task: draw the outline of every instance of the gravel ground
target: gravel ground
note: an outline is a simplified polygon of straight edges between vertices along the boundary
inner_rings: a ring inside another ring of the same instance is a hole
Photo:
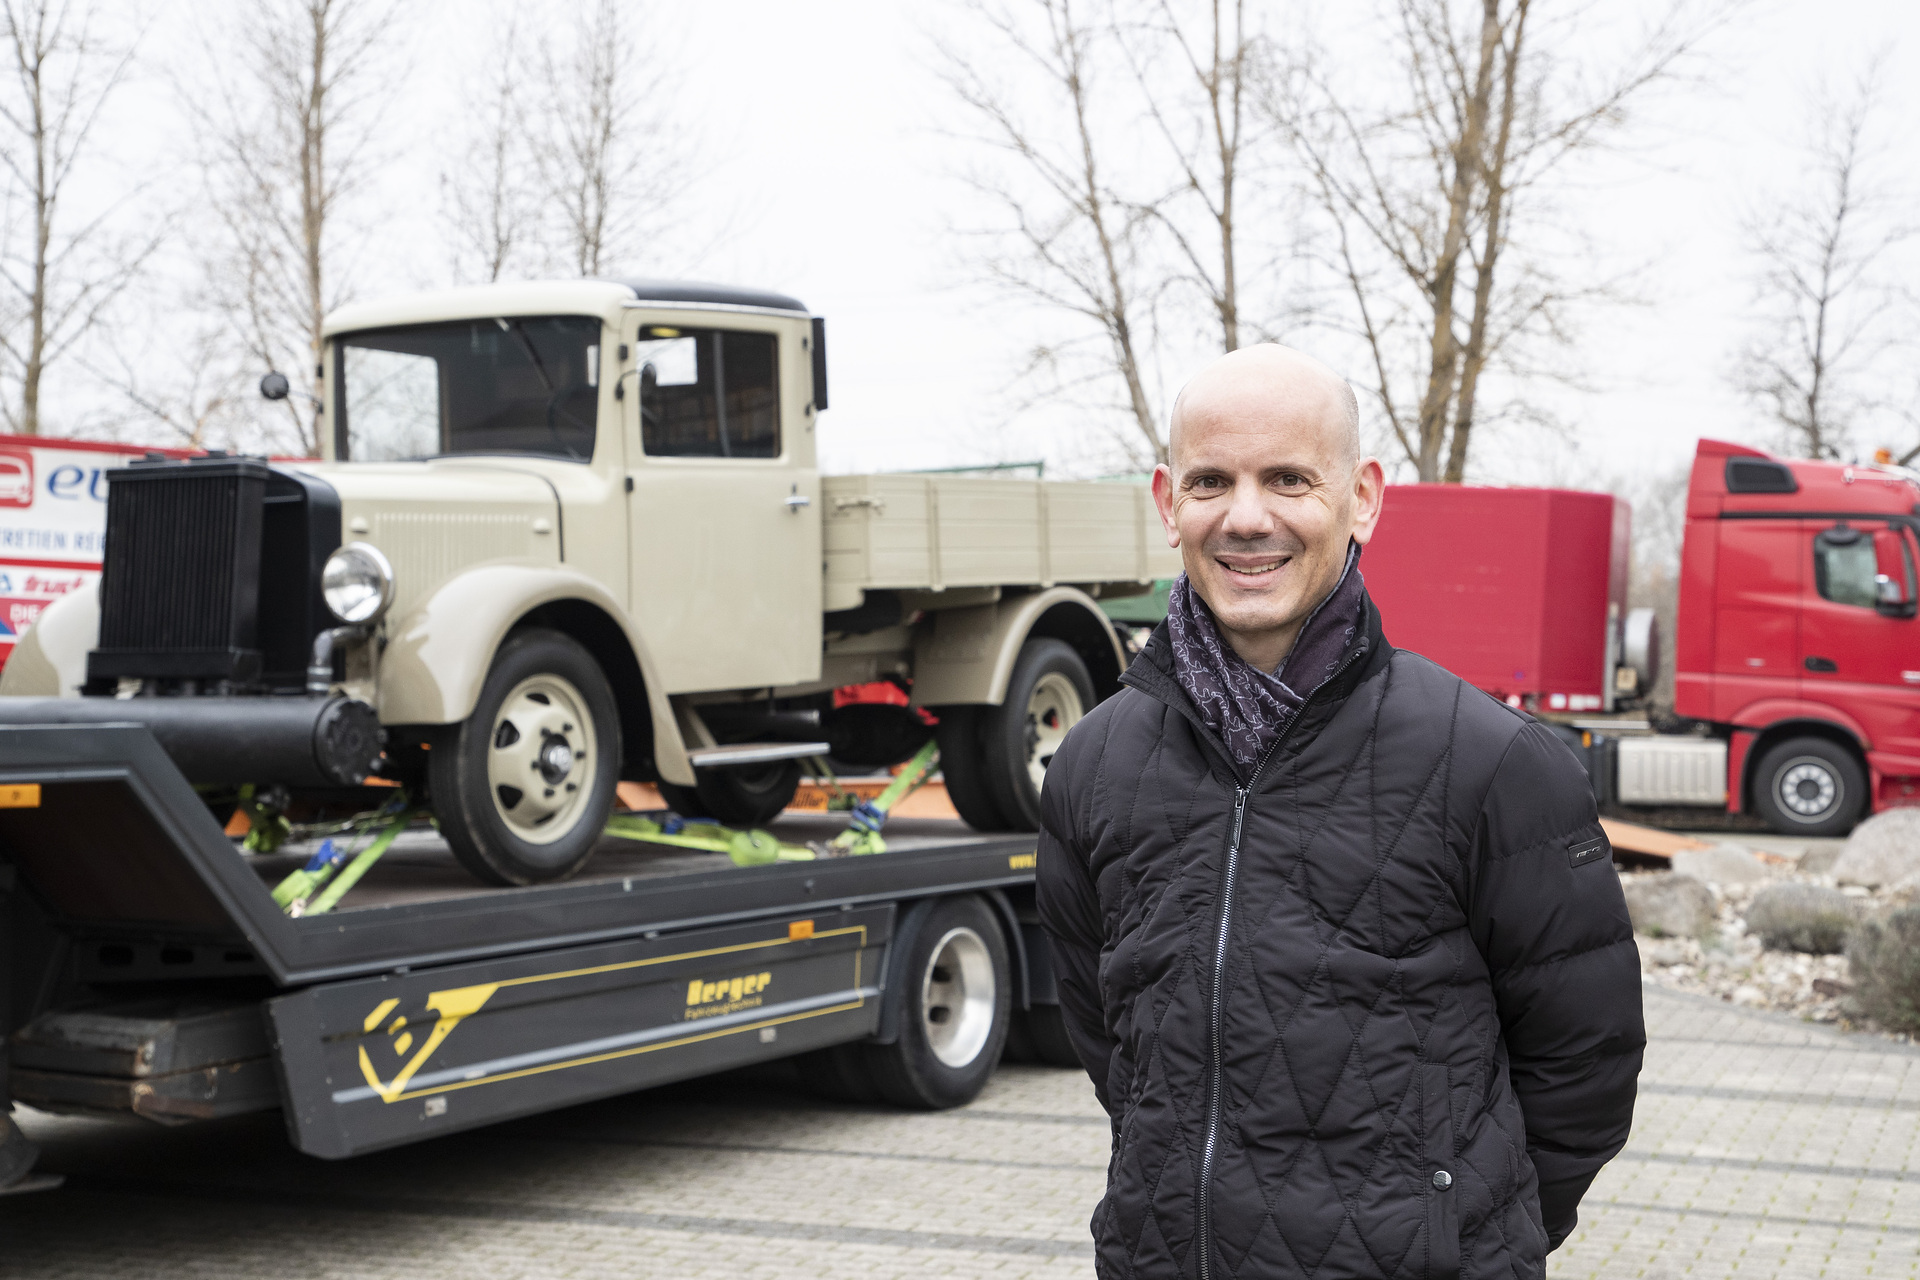
[[[1806,846],[1743,839],[1737,844],[1760,859],[1769,875],[1763,883],[1738,885],[1708,884],[1716,900],[1717,923],[1714,933],[1700,938],[1656,938],[1638,935],[1644,980],[1670,989],[1713,997],[1734,1005],[1788,1013],[1809,1021],[1877,1032],[1879,1028],[1849,1011],[1847,996],[1851,986],[1845,955],[1814,955],[1768,950],[1747,931],[1744,914],[1755,894],[1769,884],[1796,882],[1835,888],[1862,901],[1864,911],[1872,915],[1912,901],[1912,889],[1870,892],[1859,887],[1840,887],[1830,874],[1805,874],[1798,869],[1801,857],[1841,842],[1819,842]],[[1623,879],[1655,872],[1623,871]],[[1912,1037],[1881,1032],[1904,1042]]]

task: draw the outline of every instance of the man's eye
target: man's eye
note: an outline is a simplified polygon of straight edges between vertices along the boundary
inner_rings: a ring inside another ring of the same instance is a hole
[[[1277,478],[1277,482],[1282,489],[1292,489],[1306,486],[1307,482],[1305,478],[1296,473],[1281,473]]]
[[[1195,489],[1216,490],[1222,487],[1222,482],[1219,477],[1208,476],[1197,478],[1194,482]]]

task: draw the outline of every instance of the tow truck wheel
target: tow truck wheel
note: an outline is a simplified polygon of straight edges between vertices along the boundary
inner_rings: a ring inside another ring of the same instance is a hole
[[[619,723],[611,688],[590,654],[573,639],[557,631],[538,629],[514,634],[497,654],[472,715],[429,754],[429,785],[438,827],[460,862],[478,878],[497,885],[521,885],[564,879],[584,865],[602,833],[613,802],[620,758]]]
[[[1056,1004],[1033,1004],[1026,1010],[1015,1014],[1009,1041],[1009,1057],[1014,1056],[1012,1045],[1019,1043],[1019,1059],[1043,1065],[1077,1068],[1081,1065],[1066,1030],[1063,1010]]]
[[[1809,836],[1838,836],[1851,830],[1863,812],[1868,798],[1865,773],[1854,754],[1841,745],[1824,738],[1805,737],[1787,740],[1771,748],[1761,760],[1753,779],[1758,811],[1772,829],[1783,834]]]
[[[942,901],[927,915],[897,967],[898,1037],[892,1045],[864,1045],[873,1084],[884,1099],[899,1106],[926,1109],[949,1108],[965,1104],[977,1096],[1001,1058],[1009,1026],[1010,972],[1005,940],[992,910],[978,896],[964,895]]]

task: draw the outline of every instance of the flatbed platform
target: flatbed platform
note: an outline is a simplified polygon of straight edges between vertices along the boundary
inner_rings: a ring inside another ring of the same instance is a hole
[[[457,862],[443,839],[429,826],[420,823],[400,836],[379,863],[341,899],[334,913],[464,899],[497,897],[504,890],[479,882]],[[566,883],[572,885],[663,879],[695,873],[740,871],[724,854],[652,845],[611,836],[600,842],[586,866]],[[1003,839],[978,833],[957,819],[894,818],[884,828],[888,852],[884,856],[969,846]],[[828,841],[846,828],[845,814],[787,812],[763,828],[785,843],[799,845]],[[269,888],[308,860],[321,843],[316,839],[289,843],[270,855],[248,856],[235,850]]]
[[[976,833],[955,819],[899,818],[887,825],[888,852],[739,867],[727,855],[606,837],[580,874],[565,882],[502,889],[477,881],[429,824],[411,827],[330,912],[289,918],[270,891],[317,849],[317,841],[250,856],[140,725],[0,726],[0,825],[0,893],[17,883],[12,918],[36,940],[14,948],[16,968],[0,989],[40,993],[16,1011],[11,1093],[42,1107],[141,1114],[168,1124],[281,1107],[296,1145],[315,1156],[341,1157],[691,1076],[863,1041],[875,1052],[898,1053],[903,1025],[936,1025],[932,947],[960,922],[1001,949],[996,971],[974,974],[1000,1010],[991,1023],[1003,1037],[1011,1015],[1055,1000],[1052,973],[1033,913],[1034,835]],[[824,843],[846,827],[844,814],[787,813],[770,827],[785,844]],[[967,1087],[976,1088],[1000,1048],[984,1040]]]

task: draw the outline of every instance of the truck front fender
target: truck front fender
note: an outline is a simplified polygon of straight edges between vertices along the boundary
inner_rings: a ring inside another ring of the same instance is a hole
[[[86,680],[87,656],[98,645],[99,623],[98,585],[97,579],[51,603],[17,642],[0,675],[0,696],[78,697]]]
[[[1739,728],[1760,732],[1787,721],[1822,722],[1848,732],[1863,751],[1871,748],[1871,738],[1865,728],[1855,719],[1829,704],[1804,699],[1772,698],[1749,703],[1735,714],[1730,723]]]
[[[655,766],[665,780],[691,786],[693,779],[682,737],[648,649],[626,621],[624,609],[594,580],[563,566],[495,564],[474,567],[444,582],[425,601],[389,626],[387,646],[380,657],[377,708],[383,724],[449,724],[465,720],[472,712],[494,656],[507,634],[529,615],[545,607],[577,602],[604,614],[617,627],[638,666],[652,727]]]
[[[1056,587],[986,605],[939,611],[915,639],[912,701],[918,706],[1002,703],[1020,647],[1031,636],[1048,636],[1066,641],[1080,653],[1093,679],[1097,701],[1115,692],[1126,659],[1109,620],[1090,596],[1074,587]]]

